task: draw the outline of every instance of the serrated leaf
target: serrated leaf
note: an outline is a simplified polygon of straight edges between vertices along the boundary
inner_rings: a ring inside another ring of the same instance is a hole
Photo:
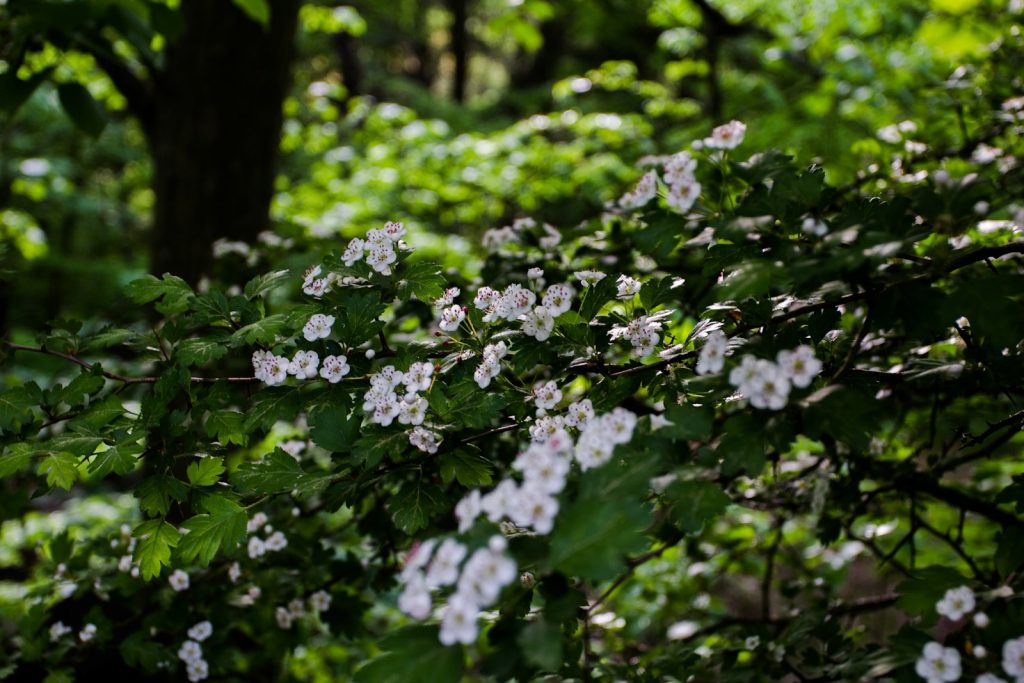
[[[709,407],[705,406],[699,407],[688,404],[681,405],[673,404],[666,407],[664,416],[671,424],[659,429],[657,433],[666,435],[673,439],[684,440],[706,441],[713,435],[714,411]]]
[[[146,582],[160,574],[163,566],[170,566],[171,550],[179,544],[182,534],[173,526],[162,519],[147,521],[135,528],[133,536],[138,540],[133,557],[135,562],[139,564],[141,576]]]
[[[483,391],[473,381],[466,381],[451,388],[446,395],[437,390],[432,397],[436,396],[433,402],[443,421],[472,429],[480,429],[490,426],[501,414],[506,404],[503,398],[496,393]]]
[[[237,411],[219,410],[210,412],[207,417],[205,425],[205,431],[207,435],[214,438],[223,445],[233,444],[243,446],[247,441],[247,436],[244,430],[245,415]]]
[[[579,315],[585,320],[591,320],[595,318],[602,307],[614,298],[617,293],[617,285],[614,278],[605,277],[594,285],[588,286],[581,295]]]
[[[35,397],[30,393],[26,387],[16,387],[0,394],[0,428],[17,431],[26,423],[32,420],[32,413],[31,409],[37,402]]]
[[[358,683],[457,683],[462,680],[464,652],[461,646],[446,647],[439,642],[437,626],[413,626],[404,628],[388,636],[381,645],[385,652],[371,660],[355,672],[354,680]]]
[[[287,492],[303,486],[316,477],[305,472],[295,458],[281,450],[277,449],[263,457],[261,460],[242,464],[232,475],[232,482],[242,492],[260,495]]]
[[[270,387],[260,392],[251,406],[245,417],[244,428],[247,433],[257,429],[267,429],[279,420],[288,421],[294,419],[301,406],[301,395],[298,389],[294,387]]]
[[[278,333],[286,327],[287,317],[283,314],[275,314],[244,326],[234,332],[231,339],[234,344],[245,343],[251,345],[259,343],[271,343],[275,341]]]
[[[123,344],[130,341],[134,341],[138,335],[133,331],[128,329],[111,327],[107,327],[102,330],[92,335],[85,340],[82,346],[83,350],[91,350],[104,349]]]
[[[277,287],[290,278],[291,274],[289,270],[278,270],[256,276],[245,285],[244,292],[245,297],[252,300]]]
[[[27,468],[31,461],[34,452],[32,447],[26,443],[17,443],[9,445],[0,457],[0,478],[10,476]]]
[[[445,511],[447,507],[443,492],[440,488],[420,478],[413,482],[407,482],[392,498],[388,506],[394,523],[403,532],[411,535],[420,529],[426,527],[432,517]]]
[[[159,279],[150,274],[129,283],[126,293],[134,303],[143,304],[163,299],[163,306],[157,308],[162,312],[169,314],[181,312],[187,309],[189,297],[193,296],[193,289],[180,277],[166,273]]]
[[[79,83],[63,83],[58,86],[58,96],[63,109],[75,125],[84,132],[93,137],[97,137],[101,134],[107,123],[107,116],[102,106],[92,96],[86,87]]]
[[[355,347],[372,338],[385,326],[379,318],[387,306],[380,302],[379,296],[376,292],[366,291],[352,291],[346,296],[343,303],[339,309],[334,329],[340,341],[351,347]]]
[[[562,637],[560,627],[545,620],[537,620],[525,627],[518,635],[516,639],[525,660],[545,671],[556,672],[562,664]]]
[[[673,520],[687,533],[697,533],[707,523],[725,511],[731,500],[717,484],[707,481],[676,481],[671,484],[665,493],[665,498],[673,503],[671,514]]]
[[[413,294],[421,301],[431,304],[436,299],[442,296],[446,280],[438,264],[429,262],[418,262],[409,265],[402,270],[399,285],[399,296],[404,299]]]
[[[53,487],[59,487],[68,491],[78,478],[78,459],[75,455],[65,452],[58,452],[50,455],[43,459],[38,468],[38,473],[41,475],[45,473],[48,486]]]
[[[188,488],[183,482],[167,475],[156,475],[143,480],[136,489],[135,494],[140,500],[140,507],[149,515],[165,515],[169,511],[171,500],[182,502],[187,496]]]
[[[220,477],[226,470],[222,458],[217,457],[207,456],[200,459],[189,464],[186,472],[190,483],[194,486],[209,486],[215,484],[219,481]]]
[[[460,450],[449,452],[442,454],[440,463],[442,480],[448,484],[455,478],[461,485],[469,488],[488,485],[492,483],[491,463],[484,457]]]
[[[181,540],[176,550],[187,563],[196,560],[203,566],[207,566],[219,550],[231,551],[245,539],[248,519],[246,511],[237,503],[221,496],[212,496],[204,500],[204,505],[208,512],[192,517],[182,524],[189,531]]]
[[[141,445],[135,444],[124,444],[115,446],[96,455],[89,466],[90,473],[100,478],[104,477],[113,472],[119,475],[125,475],[132,471],[137,464],[139,456],[143,449]]]
[[[360,428],[362,421],[362,415],[358,413],[352,414],[351,409],[351,402],[346,397],[340,401],[319,406],[311,412],[308,419],[310,431],[310,436],[316,445],[329,451],[336,452],[345,452],[351,449],[359,439]]]
[[[58,401],[69,406],[76,406],[83,402],[84,398],[101,390],[105,384],[105,379],[101,374],[91,371],[85,370],[59,392]]]
[[[174,350],[174,357],[186,366],[203,365],[223,357],[227,354],[228,349],[224,344],[222,339],[208,339],[188,339],[177,344]]]
[[[366,434],[356,442],[352,452],[353,460],[368,469],[374,468],[385,457],[395,460],[406,451],[410,446],[407,433],[401,431],[393,432],[375,431]]]
[[[43,444],[42,450],[67,452],[77,456],[85,456],[93,454],[96,450],[103,442],[103,438],[88,435],[66,434],[62,434],[51,439]]]

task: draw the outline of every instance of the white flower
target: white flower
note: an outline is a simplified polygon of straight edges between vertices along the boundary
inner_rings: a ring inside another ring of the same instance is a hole
[[[318,339],[325,338],[329,336],[331,332],[331,328],[335,322],[335,317],[323,314],[313,314],[303,328],[303,332],[304,338],[308,341],[314,341]]]
[[[485,359],[474,371],[474,380],[481,389],[488,387],[492,379],[500,374],[500,363],[496,360]]]
[[[451,287],[444,290],[441,297],[437,298],[433,303],[435,308],[443,308],[452,305],[456,297],[460,294],[461,290],[457,287]]]
[[[405,614],[419,620],[425,619],[430,613],[432,602],[423,573],[418,571],[408,577],[403,590],[398,599],[398,607]]]
[[[180,569],[174,571],[169,577],[169,582],[172,588],[177,592],[181,592],[188,589],[190,585],[189,575]]]
[[[377,272],[386,276],[392,273],[390,265],[397,261],[397,256],[390,243],[386,245],[377,244],[370,247],[369,252],[366,257],[366,262]]]
[[[891,124],[878,130],[876,134],[878,138],[884,142],[891,144],[898,144],[902,139],[902,134],[897,124]]]
[[[119,558],[118,565],[118,570],[125,573],[130,572],[132,568],[133,559],[132,555],[125,555]]]
[[[699,198],[702,191],[702,185],[694,178],[686,178],[679,182],[669,186],[669,190],[665,197],[667,204],[672,208],[679,212],[684,213],[690,210]]]
[[[71,628],[67,626],[61,621],[58,621],[51,625],[49,632],[51,642],[56,642],[65,635],[71,632]]]
[[[311,595],[309,599],[311,609],[316,612],[326,612],[330,607],[332,600],[332,598],[330,594],[324,590],[318,590]]]
[[[478,290],[473,302],[475,307],[480,310],[486,310],[492,306],[501,296],[500,292],[489,287],[485,286]]]
[[[247,551],[248,555],[252,560],[262,556],[266,553],[266,547],[264,541],[258,537],[254,536],[249,539],[247,546]]]
[[[186,671],[188,679],[192,683],[197,683],[207,678],[209,673],[208,664],[205,660],[199,659],[186,664]]]
[[[939,615],[944,616],[953,621],[958,621],[967,614],[974,610],[976,602],[974,594],[970,587],[966,586],[962,586],[957,588],[947,590],[942,598],[936,603],[936,609]]]
[[[177,653],[179,659],[187,663],[200,660],[202,657],[202,649],[199,643],[193,640],[186,640],[180,647]]]
[[[599,426],[595,429],[589,426],[580,436],[575,446],[573,455],[583,471],[591,468],[600,466],[610,460],[615,445],[604,435],[599,422],[595,420],[594,424]]]
[[[562,400],[562,392],[558,388],[555,382],[552,380],[547,382],[540,382],[534,385],[532,392],[538,411],[545,411],[553,408]]]
[[[444,540],[436,551],[426,574],[426,584],[431,588],[455,584],[459,575],[459,565],[467,554],[467,548],[453,539],[449,538]]]
[[[671,426],[674,424],[661,414],[655,414],[650,416],[650,430],[653,432],[665,427]]]
[[[567,283],[563,284],[556,284],[548,287],[542,300],[542,305],[549,311],[551,316],[556,317],[570,310],[572,304],[572,300],[576,293],[574,288],[570,284]]]
[[[1007,674],[1019,679],[1024,676],[1024,636],[1006,641],[1003,646],[1002,651],[1002,665]]]
[[[490,521],[496,523],[506,516],[512,507],[519,493],[518,487],[515,481],[511,479],[504,479],[491,491],[480,498],[480,508]]]
[[[753,408],[780,410],[786,405],[790,391],[790,382],[786,374],[777,366],[769,361],[759,361],[758,366],[758,371],[748,387],[747,395]]]
[[[287,379],[290,360],[283,356],[276,356],[268,352],[258,351],[253,354],[252,361],[254,372],[254,377],[264,382],[269,385],[276,385],[282,383]]]
[[[808,217],[803,220],[802,227],[802,231],[810,235],[821,236],[825,236],[828,232],[828,227],[825,222],[813,217]]]
[[[594,285],[598,282],[606,277],[605,273],[598,271],[590,270],[574,271],[574,276],[580,281],[583,286]]]
[[[925,645],[921,657],[916,661],[915,670],[918,675],[930,683],[941,683],[947,681],[955,681],[959,679],[961,674],[961,665],[960,656],[957,650],[945,647],[936,642],[931,642]]]
[[[412,363],[409,368],[403,375],[403,382],[407,390],[411,392],[426,391],[430,388],[432,376],[434,369],[433,363],[428,362]]]
[[[87,623],[78,634],[81,642],[86,643],[92,640],[96,636],[97,628],[93,623]]]
[[[728,339],[719,329],[709,333],[701,350],[696,367],[696,372],[701,375],[721,372],[724,365],[724,360],[727,353]]]
[[[481,495],[479,489],[474,489],[464,496],[455,507],[454,511],[455,515],[459,522],[459,533],[464,533],[470,529],[482,511],[481,504]]]
[[[692,157],[689,152],[684,151],[673,155],[664,162],[664,181],[670,185],[675,185],[693,178],[697,165],[697,160]]]
[[[502,552],[487,548],[481,548],[474,552],[465,565],[459,579],[456,592],[467,596],[478,606],[491,605],[497,598],[503,587],[514,581],[518,576],[518,569],[515,562]]]
[[[544,306],[537,306],[530,312],[521,316],[523,333],[533,337],[539,341],[544,341],[549,338],[554,327],[554,323],[553,312]]]
[[[786,378],[795,386],[799,388],[806,388],[820,372],[823,364],[815,357],[813,348],[802,344],[791,351],[780,351],[777,356],[778,366]]]
[[[454,332],[465,318],[465,312],[461,306],[453,305],[442,312],[439,324],[439,328],[446,332]]]
[[[284,549],[288,544],[286,536],[280,531],[275,531],[265,540],[264,545],[266,550],[272,552],[276,552]]]
[[[441,440],[438,434],[420,426],[416,426],[410,433],[409,438],[410,444],[422,451],[432,454],[437,452]]]
[[[475,642],[478,634],[477,624],[478,608],[472,599],[457,592],[450,597],[443,611],[439,637],[441,643],[448,646],[458,643],[469,644]]]
[[[288,368],[288,373],[295,376],[298,379],[309,379],[316,376],[319,362],[318,354],[314,351],[297,351]]]
[[[289,612],[294,618],[298,619],[305,615],[305,604],[302,599],[297,598],[290,601],[287,606]]]
[[[512,520],[520,527],[531,528],[538,534],[547,534],[551,532],[559,507],[557,499],[553,496],[537,488],[524,486],[520,496],[516,503],[511,515]]]
[[[407,231],[402,222],[388,221],[381,230],[387,237],[394,241],[397,241],[406,235]]]
[[[616,407],[612,412],[601,416],[599,426],[604,432],[606,437],[614,444],[624,444],[630,441],[637,422],[637,416],[630,411],[620,407]]]
[[[583,399],[572,403],[568,406],[565,421],[566,425],[580,429],[595,417],[595,413],[591,399]]]
[[[336,384],[345,376],[350,373],[350,367],[347,362],[347,357],[343,355],[339,356],[330,355],[324,358],[319,374],[331,384]]]
[[[425,398],[414,395],[413,401],[405,400],[400,402],[400,410],[398,418],[399,422],[403,424],[414,425],[420,425],[423,423],[428,406],[428,402]]]
[[[617,282],[617,293],[616,298],[623,300],[629,300],[639,293],[642,286],[639,281],[627,275],[623,274],[618,277]]]
[[[286,607],[278,606],[275,610],[274,617],[280,629],[290,629],[292,625],[294,618],[292,614]]]
[[[977,677],[976,683],[1007,683],[1004,679],[993,674],[985,673]],[[983,648],[980,646],[975,646],[975,652]]]
[[[984,629],[988,627],[990,620],[987,614],[983,612],[976,612],[973,617],[973,622],[977,628]]]
[[[622,208],[629,210],[640,208],[648,203],[655,197],[657,189],[657,175],[655,171],[649,171],[643,175],[634,188],[627,192],[620,198],[619,203]]]
[[[349,242],[342,256],[344,264],[348,267],[352,267],[355,262],[361,260],[363,257],[366,246],[363,240],[359,238],[355,238]]]
[[[745,135],[746,125],[740,121],[734,120],[713,129],[711,137],[705,138],[703,141],[705,147],[716,149],[733,149],[742,143]]]
[[[201,642],[205,640],[211,635],[213,631],[211,621],[205,620],[196,624],[188,630],[187,634],[193,641]]]

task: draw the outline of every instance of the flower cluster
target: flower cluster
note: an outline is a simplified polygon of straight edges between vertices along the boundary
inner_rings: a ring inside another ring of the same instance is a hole
[[[740,121],[732,120],[732,121],[714,128],[710,137],[704,138],[703,143],[703,147],[712,149],[723,150],[733,149],[739,146],[744,140],[746,129],[746,125]]]
[[[484,349],[481,362],[477,367],[474,373],[474,379],[481,389],[488,387],[492,379],[498,376],[501,371],[500,361],[508,354],[508,347],[505,342],[500,341],[494,344],[487,345]]]
[[[428,400],[418,392],[426,391],[431,385],[434,366],[428,362],[413,363],[404,373],[389,364],[370,376],[370,387],[364,395],[363,409],[370,413],[371,422],[388,427],[396,418],[401,424],[414,426],[410,434],[410,443],[421,450],[434,453],[440,441],[438,435],[422,427],[428,407]],[[404,388],[404,394],[400,397],[397,390],[400,386]]]
[[[261,529],[268,536],[264,539],[254,535],[249,538],[247,549],[248,556],[253,560],[263,556],[268,552],[278,552],[287,547],[288,543],[286,536],[279,530],[274,530],[272,526],[268,524],[268,518],[266,514],[258,511],[247,523],[247,533],[254,534]]]
[[[275,355],[267,351],[257,350],[252,354],[252,364],[255,378],[271,386],[283,383],[287,378],[291,362],[287,357]]]
[[[657,346],[661,339],[660,334],[663,320],[672,314],[672,310],[664,310],[649,316],[645,315],[637,317],[625,326],[617,325],[612,327],[609,333],[610,337],[613,341],[622,338],[628,340],[632,346],[632,351],[635,356],[642,357],[650,355]]]
[[[212,624],[208,621],[201,621],[187,631],[189,639],[184,641],[178,651],[178,657],[186,664],[186,671],[189,681],[194,683],[206,679],[209,674],[209,665],[203,658],[201,642],[207,639],[212,633]]]
[[[740,365],[732,369],[729,375],[729,382],[738,389],[739,393],[747,397],[754,408],[780,410],[786,405],[792,387],[805,388],[820,372],[823,366],[809,346],[802,345],[790,351],[780,351],[775,362],[747,355],[742,358]]]
[[[487,547],[477,549],[463,562],[468,553],[467,547],[452,538],[446,539],[434,550],[436,542],[432,540],[419,544],[409,555],[399,578],[404,587],[399,599],[399,609],[414,618],[424,619],[430,614],[432,603],[430,594],[433,589],[454,585],[455,589],[441,610],[441,626],[439,640],[446,645],[475,642],[478,633],[477,622],[481,611],[495,602],[504,587],[518,576],[517,564],[505,553],[507,546],[504,537],[492,536]]]
[[[375,271],[386,276],[392,273],[391,265],[397,261],[397,250],[405,250],[405,244],[402,239],[406,233],[406,229],[402,223],[388,221],[382,229],[370,229],[367,233],[365,239],[357,238],[351,240],[344,251],[342,257],[344,264],[348,267],[353,266],[357,261],[365,259],[366,263]]]
[[[654,171],[649,171],[643,175],[634,188],[622,196],[619,200],[619,204],[623,209],[631,210],[643,207],[652,200],[656,196],[657,188],[657,173]]]
[[[482,238],[482,245],[489,253],[498,253],[502,247],[512,244],[520,244],[523,239],[523,234],[536,228],[538,224],[534,219],[527,217],[514,219],[512,224],[498,228],[486,230]],[[544,223],[541,227],[542,233],[537,242],[542,249],[554,249],[561,241],[561,234],[554,226]]]
[[[702,186],[697,180],[695,174],[697,162],[686,152],[680,152],[670,157],[664,164],[664,179],[668,186],[668,192],[665,197],[667,204],[681,213],[688,211],[692,208],[701,194]]]

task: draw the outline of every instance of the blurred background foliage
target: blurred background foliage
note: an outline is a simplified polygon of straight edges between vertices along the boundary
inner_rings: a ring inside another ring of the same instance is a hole
[[[199,199],[195,188],[161,186],[159,138],[135,88],[172,80],[168,46],[181,40],[190,2],[146,0],[9,0],[0,7],[0,225],[7,269],[19,274],[4,282],[0,306],[4,329],[33,328],[61,315],[122,319],[130,312],[119,292],[124,283],[150,268],[242,282],[255,266],[237,243],[221,247],[218,266],[192,271],[219,237],[253,244],[264,229],[293,242],[275,252],[302,262],[302,254],[390,219],[405,220],[413,229],[414,243],[459,268],[481,232],[527,214],[563,227],[576,223],[616,196],[636,177],[635,162],[644,155],[677,151],[712,125],[733,118],[750,121],[750,148],[782,147],[803,162],[826,159],[831,182],[841,183],[883,154],[875,131],[907,117],[959,137],[958,107],[946,81],[959,63],[983,53],[1014,7],[986,0],[817,0],[810,2],[679,0],[391,0],[349,4],[240,1],[226,13],[210,31],[237,53],[241,23],[268,24],[294,10],[296,26],[289,84],[281,100],[280,156],[266,156],[272,195],[219,187],[241,171],[213,167],[203,180],[213,190]],[[217,223],[154,229],[154,209],[163,193],[167,203],[200,202],[197,213],[218,216]],[[240,101],[217,107],[228,127],[268,115]],[[189,242],[197,252],[157,258],[161,243]],[[214,157],[193,165],[197,174],[218,164]],[[226,226],[233,214],[246,216],[243,226]],[[200,82],[208,70],[184,75]],[[213,90],[230,91],[228,82],[214,83]]]

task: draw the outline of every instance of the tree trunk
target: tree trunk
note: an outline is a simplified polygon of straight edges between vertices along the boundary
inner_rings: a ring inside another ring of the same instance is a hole
[[[453,99],[460,103],[465,101],[468,78],[469,58],[469,40],[467,23],[468,19],[468,0],[449,0],[448,6],[452,16],[451,33],[451,49],[454,65],[452,92]]]
[[[154,188],[156,197],[151,262],[153,273],[173,272],[194,285],[212,266],[211,243],[220,238],[252,242],[260,231],[268,227],[282,120],[282,103],[287,91],[300,0],[273,0],[270,26],[265,28],[248,17],[229,0],[182,0],[181,9],[185,25],[182,35],[167,48],[165,68],[154,78],[152,117],[147,128],[155,167]]]

